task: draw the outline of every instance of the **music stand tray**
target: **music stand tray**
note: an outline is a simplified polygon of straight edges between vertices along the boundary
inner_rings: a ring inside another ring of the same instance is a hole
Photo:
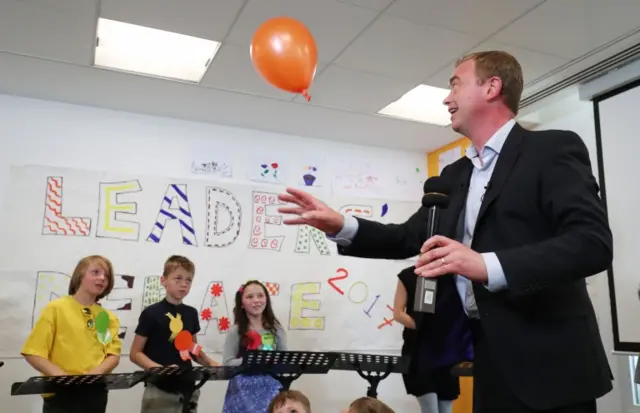
[[[192,403],[191,400],[194,392],[203,386],[207,381],[214,380],[228,380],[240,372],[239,367],[223,366],[185,366],[181,367],[171,366],[164,366],[149,369],[144,372],[144,380],[146,380],[161,377],[170,377],[174,380],[184,382],[180,387],[182,396],[180,400],[182,401],[182,413],[188,413],[197,408],[196,403]]]
[[[355,371],[370,384],[366,393],[368,397],[377,398],[377,388],[380,382],[386,378],[392,373],[407,373],[409,366],[409,358],[399,356],[351,353],[334,353],[338,356],[333,370],[344,370]]]
[[[327,374],[334,364],[337,357],[336,353],[328,352],[296,351],[270,351],[248,350],[244,356],[242,365],[243,369],[243,374],[268,374],[278,380],[282,386],[281,391],[289,390],[291,383],[297,379],[303,374]]]
[[[114,373],[102,375],[76,375],[54,376],[37,376],[29,378],[27,381],[13,383],[11,387],[11,396],[53,393],[58,393],[74,391],[82,391],[88,389],[115,390],[124,389],[128,389],[139,383],[144,377],[144,372],[139,371],[131,373]]]

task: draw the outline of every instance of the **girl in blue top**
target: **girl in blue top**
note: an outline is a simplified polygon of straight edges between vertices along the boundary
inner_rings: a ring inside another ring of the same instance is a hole
[[[236,293],[234,311],[234,325],[227,334],[223,354],[223,363],[228,366],[236,366],[241,365],[244,353],[249,350],[287,351],[286,335],[280,323],[274,314],[266,287],[258,281],[252,280],[244,284]],[[223,407],[223,413],[243,413],[248,412],[267,413],[269,404],[274,397],[278,394],[282,386],[279,381],[268,375],[241,375],[234,376],[229,383]]]

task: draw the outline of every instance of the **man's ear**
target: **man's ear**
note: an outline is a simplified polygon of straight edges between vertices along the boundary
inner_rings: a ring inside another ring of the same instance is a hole
[[[488,100],[492,101],[498,98],[500,98],[502,90],[502,80],[498,77],[495,76],[488,79],[486,83],[488,87],[487,88],[486,92]]]

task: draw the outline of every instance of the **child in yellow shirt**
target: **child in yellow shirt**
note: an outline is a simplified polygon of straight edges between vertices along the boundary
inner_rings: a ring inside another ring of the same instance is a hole
[[[98,301],[110,293],[114,285],[113,267],[109,260],[101,256],[89,256],[80,260],[74,271],[69,284],[68,295],[49,302],[42,311],[21,352],[29,364],[45,376],[54,376],[110,373],[119,363],[122,342],[118,336],[120,323],[115,315],[101,306]],[[43,413],[105,413],[108,396],[106,391],[88,391],[73,393],[60,393],[43,395]]]

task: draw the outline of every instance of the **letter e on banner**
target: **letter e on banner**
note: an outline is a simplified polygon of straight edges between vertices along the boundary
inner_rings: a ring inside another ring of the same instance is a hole
[[[320,299],[314,300],[307,299],[306,296],[312,294],[319,294],[321,290],[321,283],[317,282],[307,282],[292,285],[289,325],[289,329],[296,330],[324,330],[325,317],[318,317],[304,316],[303,310],[319,311],[321,307],[321,303]]]

